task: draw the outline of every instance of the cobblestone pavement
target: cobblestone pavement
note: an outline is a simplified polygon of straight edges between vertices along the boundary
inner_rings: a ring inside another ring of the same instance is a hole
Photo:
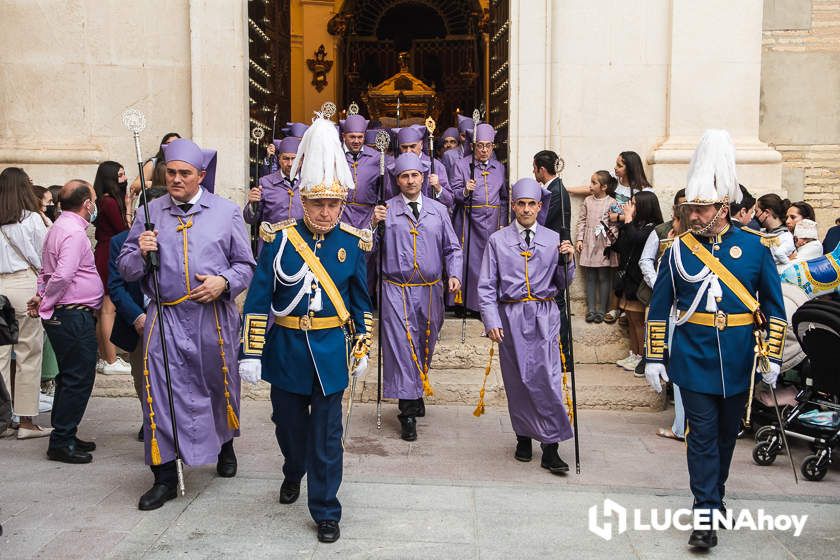
[[[45,460],[46,440],[0,440],[0,467],[4,474],[0,494],[0,518],[5,532],[0,539],[0,559],[198,558],[476,558],[663,558],[696,557],[686,547],[687,533],[673,528],[663,531],[628,530],[607,541],[587,530],[588,510],[609,498],[627,508],[690,508],[683,444],[654,436],[655,428],[670,424],[670,413],[583,410],[580,415],[581,475],[552,476],[538,462],[518,463],[512,457],[515,441],[505,409],[491,408],[479,419],[465,406],[429,406],[426,418],[419,420],[419,440],[409,444],[399,439],[395,405],[384,405],[382,430],[375,429],[375,405],[356,404],[345,459],[344,482],[339,495],[343,505],[342,537],[336,544],[319,544],[305,505],[305,486],[300,500],[290,507],[276,501],[281,480],[281,459],[269,418],[270,402],[244,400],[242,437],[236,441],[240,472],[235,479],[217,479],[213,465],[187,469],[187,494],[150,513],[136,510],[137,499],[150,485],[151,475],[142,462],[142,445],[134,439],[140,422],[138,402],[127,398],[93,398],[79,436],[97,442],[94,463],[75,467]],[[823,481],[794,483],[785,455],[767,468],[752,463],[750,438],[738,442],[728,489],[727,507],[755,513],[809,515],[801,537],[791,531],[723,531],[714,558],[836,558],[840,536],[840,469],[833,467]],[[809,451],[798,442],[793,446],[796,466]],[[561,444],[561,456],[573,464],[573,445]]]

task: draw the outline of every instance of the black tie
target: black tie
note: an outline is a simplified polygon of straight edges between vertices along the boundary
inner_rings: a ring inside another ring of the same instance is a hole
[[[419,220],[419,216],[420,214],[418,206],[418,202],[414,201],[416,202],[408,202],[412,209],[412,212],[415,218],[415,220]]]
[[[193,204],[189,203],[183,203],[178,205],[179,208],[185,213],[189,211],[192,208]]]
[[[530,243],[532,232],[530,229],[525,229],[525,234],[526,246],[530,246]]]

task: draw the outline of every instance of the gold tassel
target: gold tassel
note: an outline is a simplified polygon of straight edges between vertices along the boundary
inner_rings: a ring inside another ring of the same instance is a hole
[[[162,461],[158,443],[156,436],[153,435],[151,439],[151,461],[153,465],[160,465]]]
[[[454,299],[454,303],[457,305],[462,305],[463,303],[463,299],[462,292],[463,291],[459,290],[455,293]]]
[[[562,339],[558,336],[558,342],[560,351],[561,367],[563,375],[562,380],[562,388],[564,396],[565,406],[566,404],[568,418],[570,423],[574,421],[573,404],[568,383],[568,375],[567,364],[564,352],[563,351]]]
[[[485,402],[486,384],[491,370],[494,353],[494,346],[492,342],[491,343],[488,362],[485,370],[482,388],[481,387],[479,401],[476,408],[473,413],[474,416],[479,417],[485,413]]]
[[[231,429],[236,430],[240,429],[240,424],[238,419],[230,403],[227,403],[227,419],[228,425]]]

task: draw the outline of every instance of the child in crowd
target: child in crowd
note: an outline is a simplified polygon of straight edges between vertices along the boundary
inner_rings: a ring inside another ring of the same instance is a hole
[[[797,255],[796,262],[809,260],[820,257],[824,255],[822,243],[818,239],[817,224],[814,220],[807,219],[802,219],[795,225],[794,232],[794,240],[797,251]]]
[[[578,219],[575,249],[578,256],[578,265],[585,268],[586,284],[587,313],[584,320],[589,323],[602,323],[610,300],[612,280],[615,268],[618,264],[618,254],[607,249],[616,237],[618,229],[616,224],[609,222],[609,210],[617,202],[613,196],[618,181],[607,171],[601,170],[592,174],[589,187],[591,194],[584,200]]]

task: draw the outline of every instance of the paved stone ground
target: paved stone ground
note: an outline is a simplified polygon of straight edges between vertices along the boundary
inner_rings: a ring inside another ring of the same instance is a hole
[[[525,464],[512,460],[514,438],[505,409],[493,408],[477,420],[470,406],[429,406],[426,418],[419,421],[419,441],[409,444],[399,439],[394,405],[384,407],[382,431],[375,430],[375,405],[356,405],[345,461],[345,476],[340,495],[344,508],[341,541],[331,545],[316,543],[314,526],[305,507],[305,495],[292,507],[277,504],[281,461],[269,417],[269,402],[244,401],[243,437],[236,441],[240,469],[236,479],[217,479],[213,466],[187,469],[187,495],[151,513],[136,510],[136,501],[152,479],[142,460],[142,445],[133,439],[139,425],[139,404],[128,397],[92,399],[80,435],[99,444],[92,465],[70,466],[45,460],[45,440],[0,440],[0,468],[4,474],[0,494],[0,521],[5,529],[0,541],[0,558],[122,559],[151,558],[458,558],[693,558],[686,546],[687,534],[674,529],[661,532],[628,531],[606,542],[587,530],[587,510],[607,497],[629,508],[681,508],[690,506],[683,444],[654,436],[655,429],[670,423],[670,412],[581,411],[582,475],[550,476],[536,461]],[[840,542],[840,469],[833,467],[823,481],[794,483],[784,455],[771,467],[758,467],[751,462],[751,439],[739,442],[729,485],[728,507],[809,516],[803,535],[797,538],[790,532],[725,531],[720,534],[721,545],[711,553],[717,558],[835,558]],[[798,442],[793,449],[797,465],[809,450]],[[571,463],[573,446],[563,443],[560,454]]]

